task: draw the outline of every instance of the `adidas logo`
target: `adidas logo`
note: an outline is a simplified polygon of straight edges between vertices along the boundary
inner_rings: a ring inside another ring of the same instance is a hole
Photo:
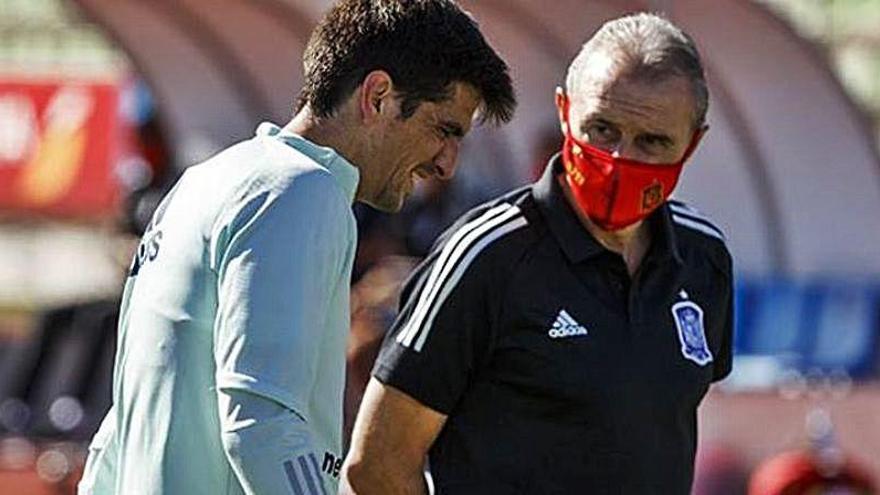
[[[588,335],[587,329],[581,325],[575,320],[562,308],[557,316],[552,327],[548,332],[548,336],[555,339],[575,336]]]

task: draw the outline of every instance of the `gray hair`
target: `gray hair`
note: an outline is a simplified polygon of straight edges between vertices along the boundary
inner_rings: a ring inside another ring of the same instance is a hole
[[[658,15],[649,13],[635,13],[606,22],[583,46],[569,68],[566,80],[567,92],[579,86],[584,76],[587,63],[594,54],[612,55],[616,67],[625,70],[628,76],[640,79],[655,80],[673,76],[685,77],[690,81],[694,92],[695,112],[695,126],[700,127],[705,123],[709,94],[699,53],[692,38],[668,20]]]

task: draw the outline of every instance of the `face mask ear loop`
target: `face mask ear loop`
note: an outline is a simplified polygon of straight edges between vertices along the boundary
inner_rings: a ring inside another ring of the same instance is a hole
[[[570,143],[576,143],[572,135],[569,120],[569,99],[564,93],[558,94],[560,109],[562,113],[564,129],[564,137],[566,142],[563,146],[563,160],[569,160],[574,159],[566,155],[572,153]],[[572,188],[574,187],[573,180],[569,173],[565,173],[566,180]],[[570,165],[566,165],[567,168]]]
[[[568,96],[564,94],[560,96],[563,116],[563,120],[565,128],[565,133],[566,137],[571,137],[571,131],[569,117],[569,101]]]

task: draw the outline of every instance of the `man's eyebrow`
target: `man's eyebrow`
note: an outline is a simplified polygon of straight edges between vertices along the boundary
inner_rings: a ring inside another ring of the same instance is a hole
[[[465,132],[462,126],[456,122],[444,120],[445,121],[441,121],[440,125],[444,130],[446,132],[452,136],[459,138],[464,138]]]

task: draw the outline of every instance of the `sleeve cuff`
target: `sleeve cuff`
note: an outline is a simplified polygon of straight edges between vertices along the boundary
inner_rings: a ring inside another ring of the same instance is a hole
[[[405,394],[425,406],[441,414],[448,416],[451,412],[453,405],[439,397],[438,394],[431,394],[425,386],[420,386],[416,383],[417,379],[413,380],[401,380],[401,371],[378,361],[372,372],[373,377],[385,385],[392,387]]]

